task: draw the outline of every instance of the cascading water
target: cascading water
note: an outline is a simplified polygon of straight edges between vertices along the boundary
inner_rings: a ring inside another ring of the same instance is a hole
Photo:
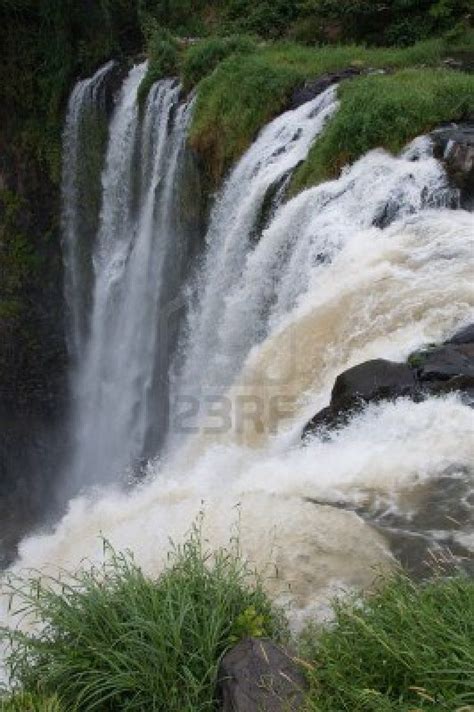
[[[98,213],[99,171],[94,170],[103,156],[104,130],[107,121],[104,91],[105,82],[115,63],[109,62],[91,78],[78,82],[71,95],[69,102],[63,139],[63,168],[62,183],[63,205],[62,223],[63,229],[63,250],[65,265],[65,291],[70,313],[69,324],[69,349],[72,357],[77,360],[83,352],[87,334],[87,324],[90,308],[89,289],[91,281],[90,244],[97,229]]]
[[[185,365],[175,384],[174,396],[197,397],[207,392],[214,396],[227,386],[242,364],[246,355],[261,333],[262,323],[242,324],[237,335],[229,332],[229,300],[240,284],[246,256],[259,234],[259,222],[265,217],[270,218],[284,194],[279,189],[291,172],[306,156],[311,144],[337,108],[336,91],[332,86],[320,96],[296,109],[285,113],[270,123],[263,131],[230,175],[212,212],[209,230],[206,237],[207,251],[202,269],[197,279],[197,296],[189,311],[185,345]],[[269,194],[273,199],[269,216],[261,215]]]
[[[117,548],[131,548],[146,572],[156,575],[165,564],[170,538],[180,541],[201,509],[205,510],[204,535],[213,547],[229,542],[229,526],[240,518],[242,552],[261,568],[270,568],[269,588],[276,599],[291,601],[293,621],[310,611],[321,611],[336,589],[365,585],[373,577],[372,565],[393,562],[388,539],[373,527],[385,512],[396,513],[400,535],[437,489],[437,483],[448,475],[462,491],[467,513],[463,526],[426,524],[423,535],[429,543],[456,542],[466,553],[473,550],[472,508],[474,412],[456,394],[415,402],[403,398],[367,408],[329,438],[301,443],[301,429],[310,416],[327,404],[335,376],[342,370],[370,358],[405,359],[411,351],[427,343],[441,341],[474,318],[474,296],[472,284],[474,215],[457,208],[457,193],[450,188],[443,167],[433,158],[429,139],[417,139],[399,158],[377,150],[365,156],[335,181],[314,188],[281,205],[275,200],[260,236],[258,226],[269,189],[273,196],[337,106],[333,89],[314,101],[282,116],[265,129],[229,177],[215,203],[197,286],[189,288],[188,320],[172,382],[175,398],[194,398],[201,393],[225,394],[231,410],[217,423],[197,418],[201,431],[184,444],[171,438],[166,459],[148,467],[153,479],[130,493],[111,492],[92,502],[86,495],[71,501],[69,511],[52,535],[31,538],[21,543],[18,567],[74,566],[103,556],[99,531]],[[134,218],[131,182],[132,159],[124,147],[140,141],[134,95],[141,69],[134,69],[126,82],[113,121],[104,178],[104,200],[95,263],[96,287],[89,348],[78,386],[84,394],[79,442],[101,443],[101,457],[81,454],[82,469],[105,456],[108,473],[126,461],[143,440],[152,356],[159,348],[156,327],[157,291],[149,304],[148,289],[164,282],[164,261],[153,263],[150,225],[168,226],[167,208],[180,142],[184,140],[191,105],[177,105],[177,88],[171,83],[160,83],[151,94],[142,131],[142,184],[139,217]],[[242,427],[235,411],[240,397],[251,397],[258,406],[258,429],[254,418]],[[151,126],[165,123],[166,107],[176,116],[165,146]],[[292,403],[285,419],[269,406],[273,397],[282,395]],[[166,172],[161,172],[155,158],[167,151]]]
[[[73,491],[91,484],[117,481],[145,455],[148,437],[158,415],[156,405],[163,395],[156,386],[157,349],[167,350],[167,344],[159,344],[159,323],[163,292],[168,299],[170,288],[166,266],[179,258],[181,236],[175,216],[175,188],[193,101],[179,105],[180,87],[174,80],[163,80],[152,88],[140,123],[136,92],[146,72],[146,63],[133,68],[124,83],[110,124],[109,139],[102,178],[102,203],[97,234],[92,250],[92,301],[88,336],[75,339],[78,351],[77,368],[73,376],[74,410],[72,416],[74,443],[65,486]],[[82,306],[77,294],[83,287],[77,274],[77,260],[71,260],[67,265],[68,282],[72,285],[73,324],[81,322],[77,314]],[[66,190],[64,196],[69,223],[76,227],[81,195],[74,191]],[[80,88],[71,101],[67,124],[75,127],[83,109],[81,102],[85,94]],[[78,229],[66,230],[65,240],[68,252],[73,253],[82,237]],[[91,81],[95,87],[108,70],[105,66]],[[78,134],[77,128],[71,128],[67,134]],[[70,165],[65,173],[75,170]]]

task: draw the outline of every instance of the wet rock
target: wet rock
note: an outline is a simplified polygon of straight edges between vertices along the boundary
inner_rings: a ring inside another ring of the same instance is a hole
[[[474,343],[474,324],[470,324],[460,330],[451,338],[445,343],[458,344],[470,344]]]
[[[376,359],[358,365],[344,372],[338,376],[332,391],[330,406],[319,412],[305,427],[303,435],[305,436],[322,428],[330,429],[345,424],[351,415],[369,402],[375,402],[386,399],[395,399],[402,396],[414,396],[417,388],[415,376],[412,369],[407,364],[397,363],[381,359]]]
[[[362,73],[362,69],[358,67],[349,67],[339,72],[323,74],[313,81],[308,81],[302,86],[296,89],[293,93],[289,109],[294,109],[307,102],[315,98],[331,86],[343,80],[352,78],[358,76]]]
[[[354,413],[362,409],[366,404],[383,400],[392,400],[402,396],[408,396],[416,400],[435,395],[441,395],[455,391],[460,392],[465,402],[470,405],[474,405],[474,324],[463,328],[444,344],[415,352],[409,358],[407,363],[396,363],[380,359],[365,362],[346,371],[338,376],[334,385],[329,406],[320,411],[308,422],[303,431],[302,438],[315,433],[324,436],[326,431],[345,426]]]
[[[332,392],[331,403],[332,408],[338,410],[350,407],[359,401],[370,402],[385,399],[395,398],[406,395],[412,395],[415,388],[415,380],[412,371],[408,365],[397,363],[382,359],[375,359],[356,366],[341,374],[337,378]]]
[[[221,712],[282,712],[286,710],[295,711],[302,708],[305,679],[293,658],[284,650],[269,640],[249,638],[242,641],[226,654],[221,662],[218,677],[219,694],[222,702]]]
[[[466,209],[474,210],[474,122],[464,124],[453,124],[436,130],[431,135],[434,146],[434,155],[445,164],[447,172],[453,184],[459,188],[461,193],[461,205]]]
[[[474,344],[450,344],[420,353],[420,363],[417,369],[417,377],[420,382],[427,382],[440,381],[445,382],[455,378],[463,378],[470,385],[474,386]]]

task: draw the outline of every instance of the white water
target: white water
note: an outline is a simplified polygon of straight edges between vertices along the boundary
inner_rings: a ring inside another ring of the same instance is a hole
[[[258,242],[250,238],[266,189],[296,164],[335,106],[331,92],[319,101],[280,118],[268,126],[230,176],[213,210],[206,255],[197,286],[198,303],[191,309],[183,373],[174,382],[179,396],[228,391],[231,428],[216,428],[216,418],[181,447],[169,450],[167,459],[149,467],[150,480],[129,494],[109,490],[96,499],[76,498],[52,535],[32,537],[22,543],[17,567],[78,566],[84,559],[99,560],[102,555],[101,533],[117,548],[130,548],[146,572],[156,576],[165,564],[170,538],[180,541],[201,509],[205,510],[204,533],[211,548],[227,543],[240,513],[241,542],[244,554],[271,574],[267,585],[275,599],[291,603],[294,623],[309,613],[324,613],[329,598],[336,590],[367,585],[374,575],[373,566],[392,563],[388,542],[361,517],[339,506],[387,509],[409,519],[420,502],[419,486],[434,483],[453,466],[473,485],[474,412],[455,395],[416,403],[404,399],[369,408],[326,442],[315,438],[304,446],[299,437],[306,420],[327,403],[335,376],[343,369],[370,358],[405,359],[411,351],[427,343],[440,341],[474,318],[473,261],[474,215],[446,208],[455,199],[440,165],[432,157],[427,139],[418,140],[398,159],[378,150],[367,155],[338,180],[310,190],[279,208]],[[121,275],[126,263],[122,220],[115,220],[118,242],[111,253],[104,249],[98,264],[107,276]],[[259,401],[261,427],[239,417],[238,408],[242,395]],[[127,413],[119,433],[130,442],[143,422],[134,414],[126,432]],[[272,408],[273,396],[285,396],[292,405],[284,419]],[[455,536],[468,547],[474,533],[468,528]],[[135,275],[146,285],[144,263],[137,258]],[[116,313],[104,321],[113,344]],[[141,321],[143,307],[135,301],[137,312],[125,312],[132,321]],[[97,429],[115,427],[90,412]],[[390,214],[391,224],[382,230],[373,223]],[[104,389],[109,377],[108,367],[96,381]],[[135,333],[133,324],[119,322],[122,333]],[[111,233],[101,230],[101,243],[107,247]],[[288,139],[297,127],[303,128],[294,142]],[[127,116],[133,124],[134,109],[130,100]],[[131,371],[138,355],[128,356]],[[109,190],[121,189],[117,180]]]
[[[173,198],[178,162],[183,149],[192,103],[178,105],[180,87],[171,80],[161,81],[153,87],[147,101],[142,124],[138,121],[137,90],[146,70],[144,63],[133,68],[123,86],[110,127],[110,136],[102,179],[102,205],[99,228],[93,251],[93,295],[89,337],[81,352],[73,384],[75,403],[73,418],[75,440],[66,485],[75,490],[89,484],[115,481],[142,457],[154,412],[152,399],[160,395],[153,391],[159,335],[160,296],[165,284],[164,264],[178,237],[173,231]],[[68,271],[74,280],[75,264]],[[79,207],[73,204],[72,214]]]
[[[262,132],[232,172],[214,206],[206,239],[207,249],[203,265],[197,279],[197,298],[192,302],[188,319],[188,331],[185,346],[185,366],[175,385],[175,395],[198,396],[207,390],[213,394],[220,393],[238,371],[249,349],[260,335],[261,325],[257,319],[253,324],[241,322],[237,333],[230,333],[232,317],[229,313],[229,304],[235,291],[243,284],[242,272],[264,201],[269,189],[276,188],[275,202],[281,195],[277,188],[293,168],[306,157],[311,144],[337,109],[336,90],[332,86],[320,96],[295,110],[288,111],[270,123]]]
[[[109,62],[96,72],[93,77],[77,82],[69,100],[63,139],[63,165],[62,182],[63,204],[62,222],[63,234],[63,250],[65,265],[65,285],[66,299],[70,310],[69,321],[69,345],[71,354],[76,360],[82,354],[86,337],[87,305],[86,291],[82,282],[87,280],[86,270],[84,264],[83,208],[87,209],[87,186],[82,178],[81,164],[88,147],[83,134],[87,129],[86,122],[96,126],[101,114],[104,110],[104,103],[101,94],[106,77],[114,66],[114,62]]]

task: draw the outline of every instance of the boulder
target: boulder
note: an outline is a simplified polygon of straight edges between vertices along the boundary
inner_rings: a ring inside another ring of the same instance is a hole
[[[417,377],[420,382],[443,381],[448,381],[453,378],[463,378],[471,381],[474,387],[474,344],[466,344],[449,344],[420,353],[420,360],[417,369]]]
[[[337,377],[331,396],[331,409],[338,411],[355,406],[361,401],[366,403],[386,399],[396,398],[402,396],[413,395],[416,387],[415,378],[411,368],[407,364],[397,363],[382,359],[375,359],[356,366],[344,372]]]
[[[461,393],[466,403],[474,405],[474,323],[458,331],[446,343],[413,353],[409,358],[407,363],[396,363],[380,359],[365,362],[346,371],[338,376],[334,385],[329,406],[320,411],[308,422],[303,431],[303,438],[310,434],[318,433],[324,436],[325,431],[346,425],[352,415],[369,403],[406,396],[416,399],[457,391]]]
[[[415,374],[408,364],[397,363],[382,359],[375,359],[356,366],[344,372],[338,376],[332,391],[330,405],[318,413],[306,426],[303,432],[303,437],[309,434],[322,429],[331,429],[346,424],[351,414],[370,402],[375,402],[385,399],[395,399],[402,396],[415,396],[417,389]]]
[[[470,344],[474,343],[474,324],[471,324],[454,333],[456,334],[445,343],[453,344]]]
[[[218,675],[218,690],[223,712],[283,712],[289,710],[295,711],[302,708],[306,683],[303,675],[293,658],[284,650],[268,639],[247,638],[239,643],[222,658]]]
[[[461,205],[467,209],[474,209],[474,123],[466,123],[464,124],[452,124],[435,130],[431,135],[434,147],[434,155],[445,164],[447,172],[453,183],[460,189],[461,197]]]

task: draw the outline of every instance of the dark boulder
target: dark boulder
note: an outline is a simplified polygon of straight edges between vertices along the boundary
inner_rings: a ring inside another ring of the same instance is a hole
[[[474,343],[474,324],[471,324],[454,333],[456,334],[445,343],[458,344],[470,344]]]
[[[415,376],[412,369],[407,364],[397,363],[381,359],[376,359],[358,365],[344,372],[338,376],[332,391],[330,405],[315,416],[307,425],[304,430],[303,436],[321,429],[329,429],[345,424],[353,412],[358,410],[369,402],[375,402],[385,399],[395,399],[402,396],[415,396],[417,386]]]
[[[413,395],[415,388],[415,379],[411,368],[405,364],[397,363],[382,359],[375,359],[356,366],[344,372],[337,377],[332,393],[331,402],[331,407],[336,410],[344,409],[356,405],[359,401],[369,402],[409,395]]]
[[[474,123],[454,124],[435,130],[431,135],[434,147],[434,155],[445,164],[447,172],[453,184],[460,189],[461,197],[461,206],[470,210],[474,209]]]
[[[420,382],[443,381],[448,381],[453,378],[461,378],[470,379],[474,387],[474,344],[449,344],[420,353],[419,358],[419,363],[417,367],[417,377]]]
[[[247,638],[239,643],[222,658],[218,675],[218,690],[222,705],[222,712],[283,712],[287,710],[297,710],[302,708],[304,695],[305,679],[293,658],[284,650],[271,641],[264,639]]]
[[[325,431],[345,426],[354,413],[362,409],[366,404],[383,400],[392,400],[402,396],[407,396],[417,400],[434,395],[441,395],[455,391],[459,391],[467,404],[474,405],[474,325],[470,325],[460,330],[443,345],[430,347],[412,354],[406,363],[396,363],[380,359],[365,362],[346,371],[338,376],[334,385],[329,406],[320,411],[308,422],[303,431],[303,438],[310,434],[317,433],[324,436]]]
[[[305,82],[303,86],[298,87],[293,93],[289,108],[294,109],[307,102],[312,100],[331,86],[343,80],[352,78],[358,76],[363,72],[359,67],[350,67],[338,72],[323,74],[314,80]]]

